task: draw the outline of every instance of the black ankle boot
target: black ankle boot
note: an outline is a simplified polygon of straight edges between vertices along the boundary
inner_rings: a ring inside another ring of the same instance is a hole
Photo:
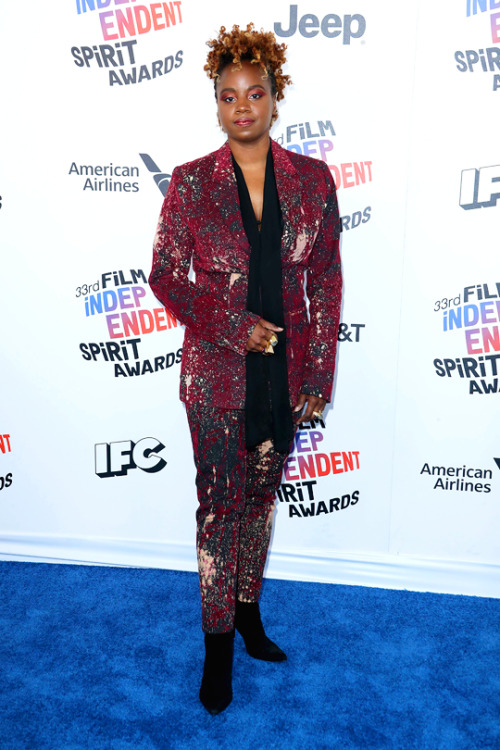
[[[235,627],[242,636],[244,640],[247,652],[254,658],[268,661],[277,662],[284,661],[288,658],[285,653],[273,642],[267,637],[262,624],[258,602],[253,602],[249,603],[236,600]]]
[[[202,703],[210,714],[215,715],[225,710],[231,702],[233,697],[231,680],[232,672],[234,637],[234,630],[229,632],[217,634],[205,634],[205,649],[206,653],[202,681],[199,696]]]

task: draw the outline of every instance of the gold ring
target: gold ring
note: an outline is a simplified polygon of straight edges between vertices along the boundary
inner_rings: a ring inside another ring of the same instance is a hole
[[[315,417],[322,420],[324,419],[324,416],[322,411],[313,411],[313,417]]]

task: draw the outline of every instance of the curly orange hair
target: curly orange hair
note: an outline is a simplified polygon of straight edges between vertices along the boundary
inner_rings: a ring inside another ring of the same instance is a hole
[[[284,87],[292,82],[289,75],[283,74],[282,67],[286,60],[285,52],[288,47],[284,44],[278,44],[273,33],[255,30],[254,23],[249,23],[244,31],[236,23],[230,32],[227,32],[225,27],[221,26],[218,37],[207,42],[210,49],[204,69],[216,85],[217,79],[226,66],[233,63],[236,69],[241,69],[243,61],[249,61],[253,64],[258,64],[270,79],[272,93],[279,101],[284,98]],[[277,112],[273,116],[273,121],[277,116]]]

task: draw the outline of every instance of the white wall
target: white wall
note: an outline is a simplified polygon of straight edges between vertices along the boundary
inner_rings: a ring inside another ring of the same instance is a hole
[[[205,3],[188,0],[169,4],[175,25],[119,39],[105,39],[99,17],[112,36],[120,13],[137,13],[144,23],[150,4],[81,1],[44,5],[33,1],[7,5],[0,10],[3,120],[0,176],[2,252],[0,295],[3,359],[1,376],[0,463],[0,558],[159,566],[194,570],[194,472],[184,408],[178,400],[179,356],[184,331],[157,311],[157,330],[123,337],[122,313],[152,319],[159,304],[145,282],[162,194],[140,154],[147,154],[167,180],[175,166],[217,148],[224,139],[217,127],[212,84],[203,72],[207,41],[223,25],[254,23],[267,29],[289,29],[291,7],[298,8],[299,28],[288,38],[290,86],[272,134],[280,143],[324,159],[334,168],[346,230],[342,240],[345,292],[334,403],[324,422],[302,430],[281,487],[268,576],[496,596],[500,595],[498,404],[500,369],[498,243],[500,175],[497,140],[500,82],[500,9],[478,8],[476,3],[380,0],[291,3],[254,1],[252,15],[228,0]],[[110,178],[127,186],[121,191],[91,189],[75,168],[114,164],[134,173]],[[119,467],[135,442],[135,464],[121,475],[105,476],[107,445]],[[443,330],[443,299],[466,327]],[[107,311],[86,316],[85,296],[102,303],[104,290]],[[104,354],[128,352],[129,362],[105,361]],[[144,375],[123,375],[137,360]],[[317,470],[310,476],[300,467],[312,461]],[[165,369],[148,373],[158,356]],[[134,71],[138,82],[119,85]],[[161,26],[163,5],[153,3]]]

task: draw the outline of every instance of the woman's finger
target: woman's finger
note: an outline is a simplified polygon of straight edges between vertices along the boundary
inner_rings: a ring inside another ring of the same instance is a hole
[[[263,327],[264,328],[270,330],[271,332],[275,331],[276,332],[280,332],[284,330],[283,328],[272,323],[266,320],[261,318],[258,324],[262,325]]]
[[[246,347],[248,351],[261,351],[266,348],[271,340],[276,336],[276,332],[282,331],[283,329],[261,318],[255,326],[249,339],[248,339]]]
[[[293,416],[296,422],[302,419],[301,415],[305,405],[307,399],[307,395],[300,393],[297,402],[293,410]]]
[[[300,394],[296,407],[294,409],[295,420],[302,422],[310,422],[312,419],[319,418],[315,416],[315,412],[322,414],[326,404],[326,400],[319,397],[313,396],[306,394]],[[307,406],[303,414],[300,413],[307,401]]]

